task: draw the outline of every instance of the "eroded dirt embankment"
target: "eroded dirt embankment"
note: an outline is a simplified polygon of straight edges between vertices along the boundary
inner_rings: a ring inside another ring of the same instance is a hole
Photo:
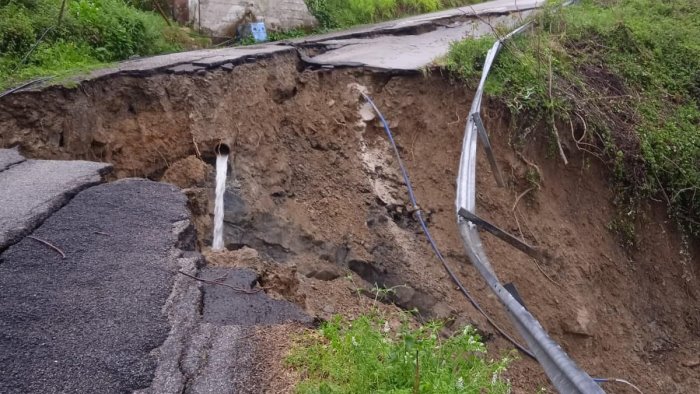
[[[357,288],[398,286],[392,300],[403,308],[417,308],[423,317],[447,319],[456,327],[472,322],[485,333],[495,356],[511,348],[457,292],[428,247],[411,212],[397,166],[379,123],[365,112],[352,84],[365,85],[391,124],[429,224],[438,244],[467,286],[499,324],[509,326],[504,312],[467,260],[455,225],[454,190],[464,124],[472,93],[440,76],[369,74],[358,71],[304,70],[296,57],[287,55],[201,75],[158,75],[141,78],[121,76],[86,82],[74,89],[51,88],[42,92],[14,94],[0,100],[0,146],[18,146],[27,157],[98,160],[113,163],[115,177],[144,177],[172,182],[186,190],[200,237],[200,245],[211,265],[251,267],[259,271],[268,293],[297,302],[313,315],[325,319],[336,313],[352,315],[362,312],[365,297]],[[492,104],[483,113],[508,187],[497,188],[484,157],[479,158],[478,211],[486,218],[548,251],[555,258],[538,263],[485,234],[485,248],[503,282],[514,282],[529,309],[583,368],[593,375],[627,378],[648,392],[691,392],[699,386],[700,320],[698,247],[682,239],[659,206],[649,205],[636,226],[639,248],[625,251],[607,228],[615,213],[605,167],[570,147],[568,167],[548,155],[546,132],[532,132],[520,152],[509,146],[513,134],[506,112]],[[226,253],[207,253],[211,225],[214,146],[222,141],[232,148],[226,205]],[[526,360],[513,364],[508,375],[519,393],[547,384],[536,363]]]

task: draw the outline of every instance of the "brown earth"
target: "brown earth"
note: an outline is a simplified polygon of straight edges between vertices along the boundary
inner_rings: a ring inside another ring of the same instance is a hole
[[[146,77],[117,76],[84,83],[77,89],[55,88],[11,95],[0,100],[0,146],[17,146],[28,157],[97,160],[113,163],[116,178],[135,176],[168,181],[185,189],[200,237],[200,246],[210,264],[255,268],[269,294],[299,303],[312,315],[324,319],[338,313],[353,317],[375,304],[392,314],[395,308],[375,301],[374,285],[396,288],[391,300],[402,308],[417,308],[422,318],[447,319],[453,328],[472,323],[483,332],[494,357],[514,348],[499,336],[455,288],[432,253],[413,216],[395,160],[380,125],[364,109],[353,84],[364,85],[390,122],[430,228],[445,256],[487,312],[515,335],[500,304],[466,259],[455,223],[454,193],[464,125],[472,93],[438,75],[397,75],[336,70],[303,70],[295,56],[280,57],[196,76],[157,75]],[[627,378],[647,393],[690,393],[700,387],[700,370],[696,363],[700,349],[700,248],[696,240],[685,239],[668,220],[663,207],[651,201],[635,224],[637,248],[627,250],[607,228],[616,215],[608,170],[594,158],[578,151],[572,141],[564,139],[570,163],[567,167],[550,152],[546,131],[531,131],[521,150],[515,151],[509,143],[515,134],[507,115],[498,105],[488,103],[483,114],[508,187],[497,188],[485,158],[480,154],[477,203],[480,215],[547,251],[554,258],[538,263],[488,235],[483,235],[485,248],[502,282],[514,282],[526,304],[552,336],[591,376]],[[214,147],[221,142],[231,147],[229,189],[236,207],[227,207],[227,253],[210,253]],[[279,364],[293,330],[261,329],[260,350],[277,356],[260,391],[285,392],[296,377]],[[549,384],[537,363],[524,358],[514,363],[507,374],[517,392],[532,392]],[[605,386],[609,392],[630,392],[619,386]]]

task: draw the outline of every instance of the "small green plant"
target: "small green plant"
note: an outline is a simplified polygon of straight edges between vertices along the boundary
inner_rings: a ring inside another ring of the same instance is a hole
[[[302,37],[311,33],[309,31],[302,29],[289,29],[291,30],[275,31],[268,31],[268,41],[278,41],[285,40]]]
[[[617,235],[621,243],[621,246],[628,249],[634,247],[636,243],[636,236],[635,231],[634,222],[628,218],[624,217],[624,214],[620,214],[610,221],[606,226],[608,230]]]
[[[534,190],[540,190],[542,186],[542,180],[540,174],[536,168],[528,167],[525,174],[525,178],[530,188]]]
[[[408,287],[405,285],[399,285],[388,288],[382,287],[375,283],[371,291],[375,295],[374,300],[375,306],[377,301],[382,300],[386,300],[390,298],[396,294],[397,289]]]
[[[389,323],[375,315],[364,315],[353,321],[348,321],[338,316],[323,324],[318,331],[301,339],[286,360],[289,366],[302,372],[303,379],[296,388],[297,393],[480,393],[507,393],[510,389],[509,383],[500,376],[512,358],[506,357],[498,361],[486,361],[485,356],[486,348],[472,327],[466,327],[455,335],[445,338],[440,337],[441,323],[429,323],[412,329],[407,318],[399,329],[392,329]]]

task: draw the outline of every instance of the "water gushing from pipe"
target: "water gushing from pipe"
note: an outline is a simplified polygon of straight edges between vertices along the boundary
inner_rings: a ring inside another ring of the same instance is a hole
[[[214,220],[214,224],[212,248],[213,251],[220,251],[224,249],[223,231],[224,211],[224,194],[226,187],[226,182],[228,162],[228,154],[218,154],[216,164],[216,178],[215,199]]]

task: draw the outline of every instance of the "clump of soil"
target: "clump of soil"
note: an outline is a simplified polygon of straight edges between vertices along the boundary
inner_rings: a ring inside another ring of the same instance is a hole
[[[297,278],[295,266],[288,267],[278,265],[271,261],[262,257],[255,249],[245,247],[234,251],[215,252],[207,251],[203,252],[209,265],[216,267],[239,268],[247,268],[257,273],[259,285],[265,290],[267,294],[277,299],[286,299],[296,303],[301,306],[305,306],[306,294],[299,291],[299,279]]]
[[[301,70],[295,57],[285,55],[224,71],[192,76],[158,75],[139,78],[124,76],[84,83],[80,90],[50,89],[42,92],[11,95],[0,100],[0,146],[18,145],[30,157],[103,160],[114,164],[116,177],[139,176],[170,181],[186,189],[203,250],[210,265],[254,268],[268,294],[295,302],[322,320],[338,312],[352,317],[375,306],[391,312],[395,304],[406,309],[417,308],[420,319],[445,318],[454,328],[473,323],[485,334],[494,357],[514,347],[500,337],[454,287],[427,244],[412,213],[397,164],[380,124],[365,110],[354,86],[363,85],[389,120],[431,230],[444,255],[487,312],[516,336],[504,311],[465,256],[455,222],[454,195],[464,124],[473,94],[439,76],[373,74],[338,70]],[[554,258],[538,263],[486,234],[483,243],[501,281],[514,283],[529,309],[581,367],[594,376],[614,376],[632,381],[647,392],[689,392],[700,385],[697,366],[691,366],[700,351],[699,245],[683,238],[663,214],[664,209],[651,203],[637,219],[638,250],[627,250],[619,244],[607,226],[616,213],[605,167],[576,149],[570,150],[568,167],[547,154],[546,132],[533,132],[518,152],[509,145],[513,133],[506,112],[491,103],[482,113],[508,187],[497,188],[485,158],[479,157],[477,208],[479,215],[547,251]],[[221,141],[231,148],[226,204],[226,253],[208,253],[211,233],[213,150]],[[508,374],[516,390],[528,392],[548,384],[537,363],[524,359],[513,364]],[[374,288],[391,288],[386,297],[378,297]],[[277,343],[286,342],[285,335],[273,330]]]
[[[213,173],[212,167],[196,156],[189,156],[179,160],[168,167],[161,179],[161,181],[173,184],[183,189],[187,189],[195,187],[209,186],[208,184]]]

